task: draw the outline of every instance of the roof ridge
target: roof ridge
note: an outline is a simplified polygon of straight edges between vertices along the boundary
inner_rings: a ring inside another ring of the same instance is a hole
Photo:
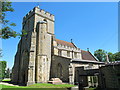
[[[64,40],[56,39],[61,41],[68,42],[68,43],[71,43],[72,42],[64,41]],[[73,43],[72,43],[73,44]]]
[[[58,39],[55,38],[55,39],[57,42],[57,43],[68,46],[73,47],[77,47],[71,42],[70,42]]]
[[[82,59],[85,60],[85,59],[98,61],[90,51],[81,50],[82,55]]]
[[[89,51],[81,50],[82,51],[88,52]]]
[[[72,41],[71,43],[77,48],[77,47]]]
[[[89,51],[88,51],[96,61],[98,61],[93,54]]]

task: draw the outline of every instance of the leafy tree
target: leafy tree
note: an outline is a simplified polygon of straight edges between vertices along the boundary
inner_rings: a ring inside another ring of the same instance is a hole
[[[115,61],[114,54],[110,52],[108,52],[108,57],[110,62],[111,62]]]
[[[5,71],[7,62],[5,61],[0,61],[0,82],[3,78],[4,80],[5,75]]]
[[[6,12],[13,12],[14,10],[12,7],[11,2],[8,2],[7,0],[3,2],[1,2],[2,4],[1,10],[2,14],[0,14],[0,19],[1,17],[0,22],[1,26],[2,24],[2,28],[0,30],[1,34],[0,35],[1,38],[6,39],[13,37],[15,38],[17,36],[21,36],[26,35],[26,33],[23,29],[22,32],[22,34],[18,33],[11,28],[17,25],[16,24],[12,22],[11,22],[8,20],[6,20]]]
[[[120,61],[120,52],[118,52],[114,54],[114,57],[115,61]]]
[[[5,78],[10,78],[10,75],[11,73],[9,68],[8,67],[5,73]]]
[[[108,58],[110,62],[116,61],[120,61],[120,52],[114,53],[109,52],[107,53],[105,50],[99,49],[95,51],[94,54],[97,58],[99,61],[103,61],[103,62],[107,61],[107,54],[108,56]]]
[[[95,51],[94,54],[99,61],[105,62],[107,58],[106,56],[107,52],[105,50],[99,49]]]

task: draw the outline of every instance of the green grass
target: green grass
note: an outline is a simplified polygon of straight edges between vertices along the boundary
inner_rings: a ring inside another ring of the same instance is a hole
[[[66,84],[56,85],[45,83],[36,83],[38,84],[34,84],[29,86],[17,86],[19,87],[15,86],[12,86],[2,85],[2,88],[5,90],[25,90],[23,89],[31,90],[35,90],[33,89],[38,90],[67,90],[67,88],[72,87],[74,87],[74,85]],[[87,90],[93,90],[96,88],[86,88],[88,89],[84,89]],[[40,88],[42,89],[39,89]]]
[[[57,87],[57,90],[59,89],[59,90],[67,90],[67,89],[64,89],[64,88],[74,87],[75,85],[70,85],[70,84],[60,84],[60,85],[53,85],[53,84],[48,84],[48,83],[37,83],[37,84],[29,85],[29,86],[8,86],[8,85],[2,85],[3,90],[4,88],[11,88],[12,89],[12,88],[18,88],[19,89],[21,88],[21,90],[24,90],[22,88],[28,89],[27,88],[30,89],[31,88],[31,90],[34,88],[34,89],[37,89],[37,88],[43,88],[43,89],[48,90],[50,89],[50,90],[56,90]],[[84,90],[94,90],[95,88],[89,88]],[[50,88],[51,88],[51,89]],[[62,88],[63,88],[63,89]],[[41,89],[40,89],[41,90]]]
[[[44,83],[36,83],[38,84],[34,84],[29,86],[17,86],[19,87],[15,86],[2,85],[2,88],[65,88],[74,87],[74,85],[66,84],[56,85]]]
[[[27,87],[40,88],[65,88],[74,87],[74,85],[67,84],[63,84],[57,85],[45,83],[36,83],[38,84],[34,84]]]
[[[1,81],[11,81],[11,79],[4,79]]]

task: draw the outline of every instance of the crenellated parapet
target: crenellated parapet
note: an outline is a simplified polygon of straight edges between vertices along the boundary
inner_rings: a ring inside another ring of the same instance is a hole
[[[29,11],[23,18],[23,23],[27,20],[33,15],[35,14],[33,10]]]
[[[44,10],[39,8],[40,7],[34,7],[33,10],[29,11],[24,17],[23,19],[23,23],[28,19],[35,14],[36,14],[43,17],[48,19],[52,21],[54,21],[54,15]]]

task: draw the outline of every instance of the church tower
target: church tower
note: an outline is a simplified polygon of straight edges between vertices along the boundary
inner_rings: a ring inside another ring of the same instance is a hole
[[[24,29],[27,33],[27,35],[23,36],[20,41],[18,47],[17,54],[16,52],[15,60],[13,68],[12,82],[20,83],[24,83],[27,85],[29,85],[35,83],[43,83],[48,81],[50,77],[50,73],[51,59],[51,50],[52,38],[54,35],[54,15],[50,14],[50,13],[43,10],[38,7],[36,7],[28,13],[23,19],[23,31]]]

